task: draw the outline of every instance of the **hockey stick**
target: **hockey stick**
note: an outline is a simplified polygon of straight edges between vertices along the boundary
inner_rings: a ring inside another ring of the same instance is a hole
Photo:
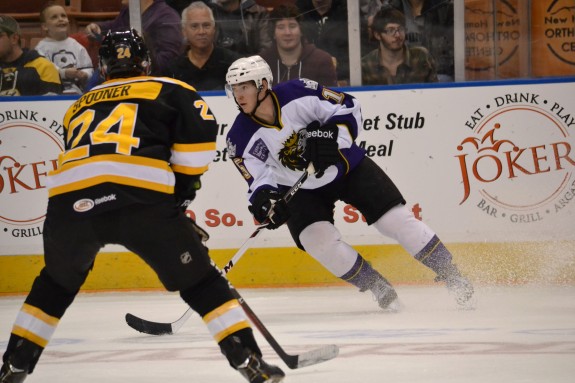
[[[146,320],[129,313],[126,314],[125,319],[128,325],[137,331],[151,335],[171,335],[178,331],[183,325],[193,314],[193,310],[190,308],[177,320],[171,323],[155,322]],[[257,228],[238,250],[227,264],[223,267],[222,272],[226,276],[233,267],[250,247],[259,234],[266,226],[265,223],[257,227]],[[287,202],[292,198],[309,176],[316,172],[311,162],[307,169],[294,185],[286,192],[282,198]]]
[[[263,336],[266,340],[289,368],[295,369],[317,364],[335,358],[339,353],[339,348],[335,345],[328,345],[299,354],[293,355],[286,353],[255,313],[249,306],[240,294],[232,287],[231,291],[233,296],[237,299],[250,320]],[[180,329],[193,313],[192,309],[188,309],[179,319],[172,323],[161,323],[148,321],[137,317],[129,313],[126,316],[126,321],[130,326],[138,331],[153,335],[173,334]],[[251,242],[256,238],[266,225],[260,225],[224,267],[222,272],[225,276],[233,267],[250,246]],[[287,203],[301,187],[310,174],[316,173],[312,164],[310,164],[305,172],[291,189],[284,196],[283,198]]]
[[[186,312],[178,319],[174,322],[168,323],[149,321],[129,313],[126,314],[125,319],[128,325],[137,331],[151,335],[171,335],[178,331],[183,325],[194,313],[192,309],[188,308]],[[225,276],[251,246],[251,244],[266,225],[259,225],[256,229],[240,248],[222,269],[222,272]]]
[[[293,355],[287,354],[253,311],[237,291],[234,287],[231,290],[233,295],[239,302],[250,320],[286,365],[291,369],[295,369],[317,364],[323,362],[330,360],[338,356],[339,352],[339,349],[337,345],[326,345],[322,347],[299,354]]]
[[[339,355],[339,349],[337,345],[327,345],[299,354],[292,355],[287,353],[276,340],[259,318],[233,286],[231,290],[233,296],[237,299],[248,317],[253,324],[260,332],[273,349],[282,360],[291,369],[296,369],[324,362],[333,359]],[[160,323],[147,321],[126,313],[126,320],[131,327],[141,332],[154,335],[172,334],[178,330],[193,313],[192,309],[188,309],[184,315],[176,321],[172,323]],[[254,238],[259,231],[255,231],[250,239]],[[232,260],[227,264],[233,266]],[[131,324],[130,320],[135,320]]]

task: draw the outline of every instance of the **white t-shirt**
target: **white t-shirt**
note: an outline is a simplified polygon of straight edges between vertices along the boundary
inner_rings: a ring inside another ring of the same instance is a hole
[[[59,41],[46,37],[39,42],[35,48],[40,54],[48,59],[58,67],[63,86],[63,94],[83,94],[85,83],[81,84],[77,83],[74,79],[67,79],[65,76],[65,70],[68,68],[77,68],[88,74],[88,79],[93,75],[93,68],[92,61],[85,47],[74,39],[69,37],[64,40]]]

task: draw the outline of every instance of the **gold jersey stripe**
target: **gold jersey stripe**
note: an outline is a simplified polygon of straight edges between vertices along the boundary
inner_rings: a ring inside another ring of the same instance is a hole
[[[207,142],[205,143],[180,144],[176,143],[172,145],[172,149],[179,152],[189,152],[212,151],[216,151],[216,142]]]
[[[14,325],[12,332],[14,334],[30,341],[40,346],[41,347],[45,348],[49,342],[49,339],[45,339],[37,335],[18,326]]]
[[[21,311],[30,315],[52,326],[57,326],[59,322],[59,318],[51,316],[45,313],[37,307],[24,303],[21,309]]]
[[[116,155],[103,155],[65,164],[60,168],[50,173],[46,180],[49,196],[52,196],[107,182],[112,182],[124,185],[137,187],[169,194],[174,192],[175,177],[167,162],[143,157],[135,157]]]
[[[210,312],[203,317],[204,322],[209,322],[218,317],[235,308],[240,307],[240,306],[239,302],[235,299],[233,299],[223,304]]]
[[[207,165],[202,167],[192,167],[176,165],[172,165],[173,171],[179,173],[190,175],[201,175],[207,171],[208,170],[208,166]]]
[[[116,86],[122,84],[128,84],[132,83],[152,81],[160,83],[165,83],[178,84],[193,91],[197,91],[194,87],[180,80],[168,77],[142,76],[136,78],[124,79],[116,79],[108,80],[103,83],[92,88],[92,90],[101,89],[110,86]]]
[[[58,167],[60,167],[64,164],[71,161],[75,161],[89,157],[89,146],[83,146],[71,151],[62,152],[58,157]]]
[[[12,331],[16,334],[32,341],[44,347],[52,336],[59,322],[58,318],[48,315],[38,308],[24,303],[16,318]]]
[[[214,158],[216,153],[215,151],[203,152],[180,152],[172,151],[172,155],[170,159],[172,166],[176,165],[188,167],[202,167],[206,166],[210,164]]]
[[[239,330],[250,327],[250,326],[245,313],[241,307],[238,301],[234,299],[223,304],[203,317],[203,319],[207,326],[208,330],[213,337],[218,342],[229,335]]]
[[[50,172],[50,174],[56,174],[73,168],[79,166],[81,166],[87,163],[108,162],[123,163],[128,164],[141,165],[163,169],[168,169],[169,167],[166,161],[146,157],[138,156],[130,156],[114,154],[107,155],[100,155],[88,158],[73,162],[70,162],[60,166],[55,170]],[[60,156],[65,155],[63,152]]]
[[[67,183],[59,186],[52,186],[49,190],[48,196],[51,197],[61,194],[83,189],[104,183],[109,182],[127,186],[131,186],[168,194],[174,194],[174,186],[167,185],[163,183],[158,183],[147,181],[140,179],[118,176],[111,175],[107,174],[108,175],[103,175],[89,178],[79,181]]]
[[[228,327],[222,331],[214,335],[213,336],[216,342],[218,343],[228,336],[238,331],[246,328],[250,328],[250,324],[247,320],[236,323],[235,325]]]

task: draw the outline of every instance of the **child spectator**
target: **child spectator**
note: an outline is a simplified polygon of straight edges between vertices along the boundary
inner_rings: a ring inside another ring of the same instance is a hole
[[[0,15],[0,96],[18,96],[51,95],[61,93],[62,88],[60,79],[57,68],[47,59],[41,56],[37,51],[25,49],[21,48],[21,34],[18,22],[13,18],[7,15]]]
[[[81,94],[84,92],[86,83],[93,73],[92,61],[86,49],[77,41],[69,36],[69,21],[65,10],[62,6],[55,4],[48,4],[41,10],[40,14],[41,28],[46,33],[46,37],[39,42],[35,49],[42,55],[47,58],[58,67],[60,77],[62,82],[64,94]]]

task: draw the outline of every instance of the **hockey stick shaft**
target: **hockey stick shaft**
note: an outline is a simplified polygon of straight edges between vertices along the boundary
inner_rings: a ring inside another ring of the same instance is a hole
[[[149,321],[129,313],[126,314],[125,319],[128,325],[137,331],[151,335],[171,335],[178,331],[183,325],[193,314],[193,310],[190,307],[177,321],[169,323]],[[246,241],[242,245],[230,260],[223,266],[222,271],[223,275],[227,275],[229,272],[250,247],[260,233],[266,227],[265,222],[263,225],[259,225]],[[283,198],[285,202],[289,202],[294,195],[300,190],[303,184],[311,174],[315,173],[314,165],[310,163],[307,169],[293,186],[284,194]]]
[[[272,335],[259,318],[235,288],[231,288],[232,294],[239,302],[249,319],[262,335],[285,364],[291,369],[295,369],[319,363],[333,359],[339,354],[339,348],[335,345],[327,345],[320,348],[297,355],[291,355],[285,352],[285,351]]]
[[[265,222],[264,224],[258,226],[254,232],[251,235],[238,250],[234,255],[230,261],[222,269],[225,276],[251,246],[252,243],[259,234],[266,226]],[[311,174],[315,173],[315,168],[314,170],[313,164],[310,163],[307,169],[294,185],[286,192],[282,198],[286,203],[289,202],[296,193]]]

